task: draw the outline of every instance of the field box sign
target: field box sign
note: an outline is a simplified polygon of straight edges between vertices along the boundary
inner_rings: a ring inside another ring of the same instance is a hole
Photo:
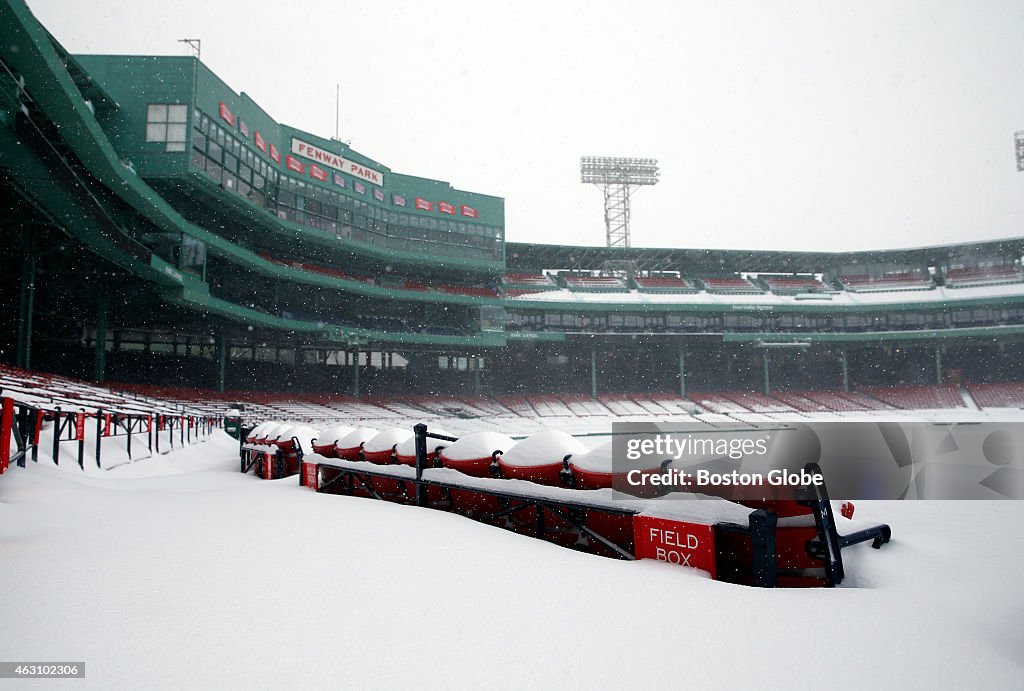
[[[716,577],[715,559],[714,526],[710,525],[684,522],[640,515],[634,518],[635,555],[637,559],[647,558],[708,571],[712,578]]]

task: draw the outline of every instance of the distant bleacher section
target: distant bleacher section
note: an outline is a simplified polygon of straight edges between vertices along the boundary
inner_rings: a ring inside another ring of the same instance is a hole
[[[202,416],[223,416],[230,407],[226,401],[212,400],[201,394],[184,389],[116,384],[108,386],[84,381],[68,377],[18,369],[0,364],[0,393],[19,402],[50,410],[59,407],[64,410],[94,412],[101,409],[110,412],[114,411],[128,414],[156,412],[163,414],[174,414],[183,413]]]
[[[853,412],[892,410],[893,406],[859,392],[825,391],[805,391],[800,394],[815,404],[823,406],[827,410],[840,413]]]
[[[1024,408],[1024,383],[1020,382],[1005,383],[969,384],[967,388],[973,400],[982,408]]]
[[[754,392],[733,392],[720,394],[753,413],[768,413],[791,412],[796,410],[786,403],[777,399]]]
[[[786,276],[774,275],[763,275],[759,277],[765,284],[771,292],[782,295],[788,295],[812,292],[831,292],[835,290],[814,275],[790,275]]]
[[[498,295],[497,291],[490,287],[475,285],[460,285],[441,284],[433,286],[435,289],[449,294],[470,296],[475,297],[487,297],[492,298]]]
[[[919,271],[901,271],[887,273],[874,277],[864,274],[842,274],[838,278],[847,291],[862,293],[898,291],[931,290],[936,286],[931,278]]]
[[[697,287],[685,279],[680,277],[672,276],[662,276],[658,277],[636,277],[633,279],[640,293],[655,293],[674,294],[693,293],[698,292]]]
[[[315,264],[306,262],[282,259],[273,255],[261,253],[260,256],[270,262],[278,265],[321,274],[341,279],[361,282],[371,284],[375,282],[373,278],[369,276],[354,274],[330,267]]]
[[[696,392],[687,394],[687,398],[701,408],[709,412],[721,414],[742,413],[746,413],[753,412],[744,406],[736,402],[722,392]]]
[[[690,392],[685,399],[673,393],[602,393],[596,400],[585,394],[543,394],[467,397],[447,396],[403,396],[356,399],[349,396],[258,392],[216,392],[185,388],[130,384],[99,385],[70,378],[0,366],[0,388],[2,395],[45,410],[117,412],[131,414],[193,415],[203,419],[219,419],[238,404],[244,405],[243,424],[274,419],[323,427],[343,421],[378,426],[405,426],[412,420],[434,421],[467,418],[487,420],[500,427],[515,418],[560,420],[566,422],[583,418],[661,417],[711,414],[707,418],[751,420],[751,416],[806,416],[860,413],[875,414],[898,410],[962,409],[969,406],[964,393],[980,408],[1024,408],[1024,382],[971,384],[962,389],[954,384],[863,388],[852,392],[832,390],[776,391],[769,395],[751,391]]]
[[[556,283],[548,275],[541,273],[507,273],[502,276],[501,284],[502,292],[508,297],[516,297],[523,295],[540,292],[558,290]]]
[[[831,412],[830,408],[807,396],[807,392],[774,392],[772,396],[793,409],[801,413]]]
[[[1024,282],[1024,274],[1019,266],[1012,264],[982,267],[960,267],[947,269],[944,274],[946,288],[965,288],[970,287],[1019,283]]]
[[[613,415],[620,416],[641,416],[650,414],[643,407],[633,400],[631,396],[627,394],[599,394],[598,399]]]
[[[585,395],[580,394],[578,395],[561,395],[559,397],[572,412],[578,417],[601,416],[608,416],[612,413],[598,401],[591,398]]]
[[[426,283],[419,281],[406,279],[398,287],[405,290],[424,292],[442,292],[454,295],[461,295],[477,297],[496,297],[497,293],[493,288],[477,285],[461,285],[434,283]]]
[[[763,294],[764,290],[749,280],[739,276],[731,276],[729,277],[702,277],[700,280],[707,292],[721,294]]]
[[[542,417],[576,417],[576,414],[558,397],[554,395],[537,395],[528,397],[529,402],[538,415]]]
[[[569,289],[575,292],[627,292],[628,289],[625,283],[618,277],[577,276],[567,275],[565,279],[566,284]]]
[[[891,405],[898,408],[909,410],[950,409],[967,407],[957,386],[950,384],[945,385],[886,387],[877,387],[863,388],[862,392]]]

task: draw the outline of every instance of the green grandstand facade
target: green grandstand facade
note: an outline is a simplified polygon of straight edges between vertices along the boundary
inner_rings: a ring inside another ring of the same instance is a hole
[[[692,248],[602,248],[505,242],[504,198],[397,171],[342,142],[288,127],[192,57],[69,55],[19,0],[2,0],[0,62],[0,210],[10,262],[0,292],[19,326],[4,337],[3,362],[104,379],[229,389],[285,388],[362,395],[450,391],[575,392],[741,388],[760,390],[1017,378],[1024,343],[1024,238],[890,251],[849,253],[732,251]]]

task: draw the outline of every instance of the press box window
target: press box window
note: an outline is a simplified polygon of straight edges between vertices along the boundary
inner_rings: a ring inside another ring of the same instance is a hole
[[[186,150],[187,132],[187,105],[159,104],[150,104],[147,109],[146,142],[165,143],[165,150],[169,152],[182,152]]]

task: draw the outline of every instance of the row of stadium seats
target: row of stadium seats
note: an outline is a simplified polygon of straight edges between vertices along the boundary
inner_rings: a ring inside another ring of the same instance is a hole
[[[626,292],[632,289],[647,293],[692,293],[701,290],[716,294],[755,294],[769,292],[784,295],[812,292],[833,292],[837,289],[813,275],[766,275],[753,279],[740,276],[683,278],[678,276],[639,277],[628,280],[615,277],[601,277],[586,275],[568,275],[563,278],[566,289],[575,292]],[[839,275],[838,280],[843,289],[853,292],[884,292],[908,290],[929,290],[937,286],[931,277],[919,271],[899,271],[873,277],[866,274]],[[948,269],[945,275],[945,286],[952,288],[959,288],[1024,282],[1024,274],[1017,265],[1008,264],[993,267]],[[504,294],[513,297],[533,292],[559,289],[559,284],[546,274],[507,273],[503,278]]]
[[[462,285],[442,283],[425,283],[413,280],[406,280],[392,286],[385,285],[379,280],[367,275],[355,274],[337,269],[308,262],[286,260],[264,253],[259,256],[275,264],[305,271],[313,272],[344,280],[355,281],[375,285],[413,291],[434,291],[457,295],[463,295],[485,297],[497,297],[497,291],[491,287],[479,285]]]
[[[877,277],[873,277],[866,274],[850,275],[842,275],[838,278],[846,290],[854,292],[874,292],[906,290],[929,290],[936,287],[930,276],[926,276],[919,272],[912,271],[888,273]]]
[[[564,279],[565,287],[574,292],[625,292],[634,287],[641,292],[660,293],[693,293],[701,289],[718,294],[755,294],[767,291],[783,295],[810,292],[826,292],[836,290],[814,275],[767,275],[755,280],[739,276],[719,277],[699,277],[693,281],[677,276],[639,277],[627,281],[620,278],[584,275],[566,275]],[[838,280],[844,289],[853,292],[874,292],[908,290],[926,290],[936,287],[931,277],[917,271],[899,271],[872,277],[866,274],[839,275]],[[1024,276],[1020,267],[1011,264],[989,267],[959,267],[945,271],[945,286],[958,288],[1023,282]],[[511,297],[541,291],[558,289],[559,285],[547,274],[509,272],[502,277],[503,293]],[[493,298],[499,294],[492,286],[425,283],[410,279],[394,286],[405,290],[418,291],[436,291],[451,294]],[[263,258],[277,264],[349,280],[379,285],[380,281],[373,278],[307,262],[284,260],[268,254],[262,254]]]
[[[866,393],[896,407],[908,409],[951,409],[966,406],[959,388],[953,385],[935,385],[931,386],[919,386],[894,388],[876,387],[865,389]]]
[[[582,394],[473,397],[417,396],[363,400],[346,396],[284,393],[234,392],[219,394],[205,390],[133,384],[98,385],[76,379],[0,366],[0,391],[20,402],[51,408],[98,410],[187,412],[191,414],[221,416],[239,402],[245,405],[244,420],[291,419],[316,424],[342,417],[383,422],[415,418],[430,420],[461,418],[473,419],[606,418],[650,416],[684,416],[702,412],[722,415],[799,413],[803,414],[903,410],[953,409],[966,407],[965,394],[980,408],[1024,408],[1024,382],[967,385],[963,391],[954,385],[871,387],[858,391],[806,391],[774,392],[769,396],[755,392],[690,392],[685,399],[670,393],[602,394],[595,400]]]
[[[199,417],[224,415],[228,409],[226,404],[214,405],[199,393],[180,389],[181,395],[163,395],[171,390],[152,387],[119,386],[115,389],[71,378],[0,365],[0,394],[21,403],[52,411],[58,407],[64,410],[80,410],[90,413],[99,410],[129,414],[154,412],[162,414],[185,414]]]
[[[1020,267],[1010,264],[987,267],[965,267],[950,269],[945,272],[945,286],[952,288],[969,287],[983,285],[993,285],[1007,283],[1017,283],[1024,280]]]

